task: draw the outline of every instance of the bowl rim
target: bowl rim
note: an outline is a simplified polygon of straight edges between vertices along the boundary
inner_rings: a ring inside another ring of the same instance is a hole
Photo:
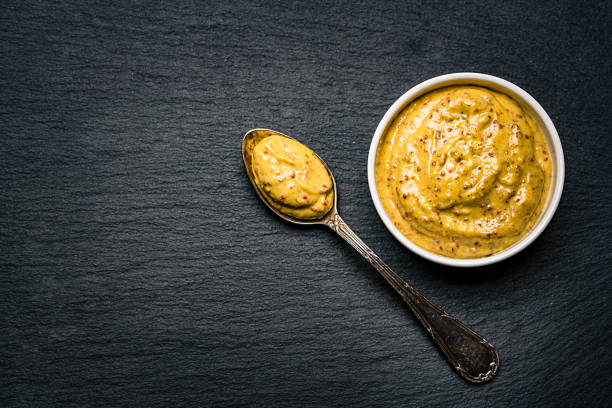
[[[528,246],[540,235],[550,222],[558,206],[562,193],[565,174],[565,166],[562,146],[556,129],[550,117],[539,103],[528,93],[516,85],[501,78],[486,74],[467,72],[461,72],[437,76],[422,82],[411,88],[396,100],[386,112],[377,127],[371,142],[368,156],[367,171],[369,188],[371,197],[378,214],[386,227],[399,242],[411,251],[424,258],[443,265],[458,267],[476,267],[488,265],[502,261],[518,253]],[[529,233],[516,243],[502,251],[489,256],[477,258],[453,258],[436,254],[420,247],[404,236],[390,220],[383,207],[377,191],[375,179],[375,165],[377,149],[382,135],[395,117],[413,100],[426,93],[442,87],[454,85],[469,85],[471,80],[475,86],[483,86],[492,85],[492,89],[506,93],[522,105],[526,105],[535,114],[534,118],[539,125],[544,127],[548,134],[550,143],[549,150],[553,150],[555,161],[554,179],[551,185],[552,193],[549,197],[549,203],[539,220]]]

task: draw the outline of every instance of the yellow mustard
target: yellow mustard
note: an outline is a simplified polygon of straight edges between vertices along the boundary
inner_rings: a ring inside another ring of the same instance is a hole
[[[304,145],[292,139],[278,135],[271,135],[261,140],[255,147],[252,154],[252,168],[256,183],[270,204],[285,214],[302,219],[317,219],[322,217],[331,209],[334,196],[332,180],[325,166],[315,153]]]
[[[433,91],[415,100],[398,115],[383,135],[377,151],[375,171],[377,189],[385,211],[402,234],[422,248],[443,255],[458,258],[475,258],[487,256],[505,249],[515,243],[533,227],[543,210],[550,189],[551,177],[551,162],[545,140],[534,120],[509,96],[486,88],[474,86],[453,86]]]

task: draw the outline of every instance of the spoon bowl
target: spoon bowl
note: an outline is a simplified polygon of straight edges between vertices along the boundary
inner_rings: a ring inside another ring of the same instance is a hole
[[[258,128],[250,130],[244,135],[242,145],[242,155],[248,177],[259,197],[266,205],[270,209],[277,215],[283,219],[289,222],[300,225],[310,225],[321,224],[326,225],[335,213],[337,213],[337,188],[335,179],[330,169],[324,161],[313,150],[313,152],[324,166],[329,174],[333,184],[333,203],[331,209],[324,215],[320,218],[316,219],[297,218],[284,213],[278,209],[271,205],[256,183],[252,168],[252,154],[254,149],[257,144],[268,136],[277,135],[293,140],[299,143],[299,141],[283,133],[268,129]]]

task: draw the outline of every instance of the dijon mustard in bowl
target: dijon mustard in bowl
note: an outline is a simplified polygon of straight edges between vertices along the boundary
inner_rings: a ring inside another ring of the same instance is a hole
[[[392,235],[406,247],[422,257],[441,264],[460,267],[481,266],[501,261],[519,252],[536,239],[549,223],[559,203],[564,183],[564,157],[558,134],[549,116],[535,99],[516,85],[497,77],[475,73],[454,73],[433,78],[415,86],[399,98],[388,110],[378,125],[371,143],[368,159],[368,179],[371,196],[379,216]]]

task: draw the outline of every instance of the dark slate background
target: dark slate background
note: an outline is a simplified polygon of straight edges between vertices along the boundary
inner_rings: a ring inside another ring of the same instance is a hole
[[[76,1],[44,4],[29,1],[1,2],[0,15],[0,405],[4,407],[65,406],[500,406],[606,406],[612,400],[612,314],[610,310],[612,217],[611,89],[612,5],[529,1],[469,2],[254,3],[250,2],[103,2],[92,4]],[[533,245],[507,262],[481,269],[457,270],[421,260],[396,242],[380,221],[371,202],[366,177],[367,152],[374,129],[390,104],[410,87],[435,75],[463,71],[483,72],[508,79],[531,93],[548,111],[559,131],[568,164],[564,194],[553,222]],[[361,257],[338,237],[324,228],[300,229],[283,223],[259,202],[245,175],[240,153],[241,136],[252,127],[273,127],[300,139],[327,160],[339,184],[339,210],[347,222],[387,263],[434,301],[488,338],[499,349],[502,370],[492,384],[470,386],[455,374],[396,295]]]

